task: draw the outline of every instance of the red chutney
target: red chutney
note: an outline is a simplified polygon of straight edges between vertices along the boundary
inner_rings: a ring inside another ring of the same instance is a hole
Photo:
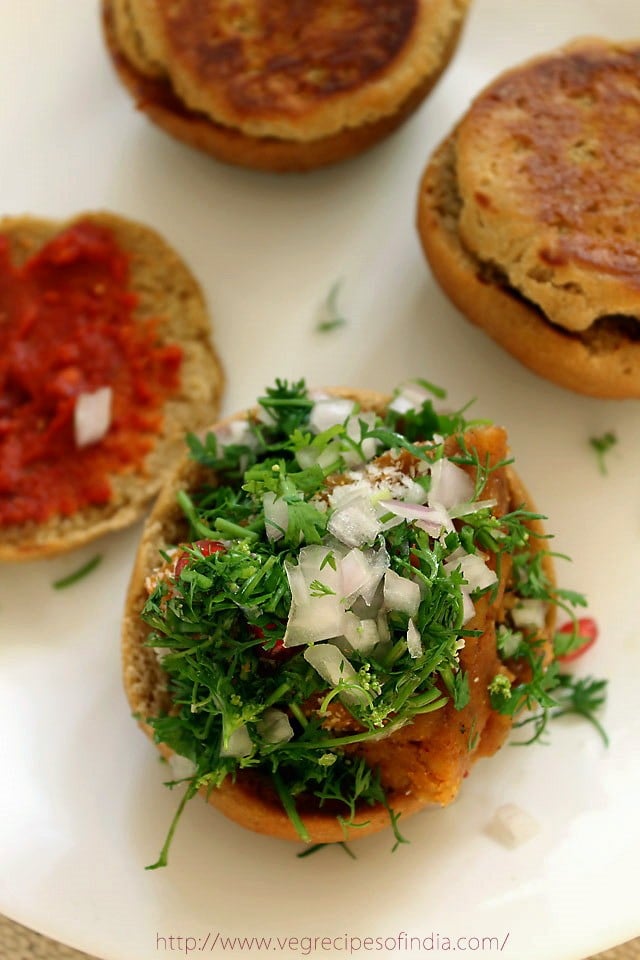
[[[113,492],[108,475],[139,469],[155,441],[162,424],[162,403],[179,388],[182,353],[179,346],[158,342],[158,319],[133,320],[139,297],[129,289],[129,256],[118,247],[112,232],[89,221],[79,221],[53,239],[20,267],[12,264],[6,237],[0,237],[0,526],[46,521],[53,516],[69,516],[86,507],[107,504]],[[74,411],[77,395],[107,386],[112,388],[112,420],[106,436],[99,442],[79,449],[74,440]]]

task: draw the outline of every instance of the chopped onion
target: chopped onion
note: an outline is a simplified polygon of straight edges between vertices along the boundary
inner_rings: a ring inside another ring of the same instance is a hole
[[[275,541],[284,536],[287,530],[289,519],[288,505],[284,499],[277,497],[275,493],[271,491],[267,491],[264,495],[263,500],[263,505],[265,520],[265,529],[267,536],[270,541]]]
[[[334,510],[328,521],[327,530],[341,542],[350,547],[360,547],[373,541],[380,531],[380,525],[376,517],[375,512],[369,500],[362,497],[348,505]]]
[[[400,387],[398,392],[389,405],[389,409],[393,410],[401,415],[413,410],[421,410],[425,402],[431,399],[429,392],[418,384],[411,382],[407,382]]]
[[[545,626],[548,607],[547,603],[541,600],[531,599],[522,599],[515,607],[510,610],[511,617],[515,626],[519,628],[532,627],[538,630],[542,630]]]
[[[357,675],[356,671],[348,660],[335,645],[328,643],[320,643],[309,647],[304,653],[304,658],[318,673],[326,682],[335,687],[341,680],[348,681],[354,679]],[[341,698],[345,704],[361,703],[367,699],[364,690],[353,689],[341,692]]]
[[[461,503],[449,509],[449,515],[453,518],[463,517],[480,511],[484,509],[492,509],[498,502],[494,499],[487,499],[465,503]]]
[[[415,616],[419,608],[421,596],[418,584],[411,580],[403,577],[391,570],[387,570],[384,580],[384,602],[387,610],[394,610],[405,613],[410,617]]]
[[[325,399],[320,399],[316,401],[311,411],[309,419],[309,426],[316,433],[321,433],[334,426],[344,424],[347,419],[353,411],[355,404],[353,400],[332,397]]]
[[[532,838],[540,829],[538,822],[527,812],[515,804],[509,803],[501,806],[497,809],[491,821],[487,824],[486,833],[507,848],[514,849]]]
[[[189,758],[176,754],[172,754],[167,761],[175,780],[181,780],[193,777],[197,769],[195,764]]]
[[[469,475],[461,468],[446,458],[442,458],[431,465],[431,485],[429,493],[429,503],[436,502],[443,505],[447,509],[461,503],[467,503],[472,499],[474,492],[474,485]]]
[[[469,589],[463,586],[461,589],[463,600],[463,624],[465,624],[475,616],[475,607],[471,598]]]
[[[376,621],[381,644],[387,644],[390,640],[390,632],[386,614],[382,612],[378,614]]]
[[[106,386],[90,393],[82,393],[77,396],[74,408],[74,435],[76,446],[80,448],[96,443],[103,439],[109,429],[111,422],[111,413],[113,393],[111,387]]]
[[[346,613],[345,637],[352,650],[365,654],[370,653],[376,647],[380,640],[378,631],[376,621],[372,619],[367,619],[361,620],[352,613]]]
[[[249,735],[246,725],[243,724],[232,732],[229,738],[226,746],[223,744],[220,751],[220,756],[240,758],[248,756],[253,752],[253,744]]]
[[[402,485],[404,489],[404,493],[403,500],[408,503],[423,504],[427,502],[428,494],[424,487],[404,474],[402,476]]]
[[[258,439],[251,430],[248,420],[245,418],[231,420],[227,426],[228,433],[231,443],[235,445],[247,446],[252,449],[256,448],[258,444]],[[274,422],[272,417],[270,422]]]
[[[275,708],[267,708],[264,712],[261,720],[257,723],[256,727],[258,735],[266,742],[271,744],[287,742],[294,736],[294,732],[292,728],[287,714],[280,710]]]
[[[381,502],[380,506],[397,516],[413,522],[419,521],[418,526],[434,537],[438,537],[442,531],[443,527],[448,528],[452,525],[447,514],[442,505],[428,506],[396,500],[386,500]]]
[[[374,599],[375,594],[389,563],[389,557],[384,547],[377,551],[370,550],[364,551],[354,548],[341,561],[342,591],[348,607],[356,597],[362,597],[367,605],[371,605]]]
[[[305,605],[292,605],[285,633],[283,639],[283,645],[288,648],[305,644],[311,644],[343,635],[345,627],[345,612],[338,598],[333,596],[313,597]]]
[[[485,589],[497,582],[497,574],[487,566],[482,557],[476,554],[467,554],[463,557],[455,560],[447,560],[443,565],[446,573],[449,574],[455,570],[460,569],[463,576],[467,583],[467,587],[470,593],[479,590]]]
[[[314,466],[318,466],[324,470],[330,468],[333,464],[337,462],[341,455],[340,443],[336,440],[332,441],[320,452],[312,446],[305,447],[297,450],[295,455],[298,463],[304,470]]]
[[[342,588],[339,562],[341,558],[338,550],[323,545],[310,545],[300,550],[298,566],[285,561],[285,568],[292,595],[292,603],[283,641],[285,648],[329,639],[343,634],[345,610],[342,600]],[[311,585],[318,580],[331,593],[315,595]],[[327,560],[333,553],[336,570]]]
[[[443,505],[434,501],[430,503],[429,507],[432,512],[429,519],[423,518],[415,521],[416,525],[427,532],[432,538],[438,538],[444,532],[450,532],[454,530],[454,526],[448,513]]]
[[[354,448],[344,445],[342,449],[342,456],[347,466],[352,467],[374,458],[379,441],[373,438],[368,438],[361,442],[362,457]],[[361,421],[370,429],[375,426],[376,416],[373,412],[353,414],[346,422],[346,428],[347,436],[356,443],[360,444],[362,434]]]
[[[421,636],[412,619],[410,619],[408,624],[407,639],[407,647],[411,658],[416,659],[423,655],[423,649]]]

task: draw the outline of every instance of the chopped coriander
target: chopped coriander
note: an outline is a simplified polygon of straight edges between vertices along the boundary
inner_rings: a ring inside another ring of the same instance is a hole
[[[346,325],[347,322],[338,305],[338,298],[344,281],[340,279],[333,284],[319,311],[319,316],[317,320],[315,330],[320,333],[328,333]]]
[[[475,717],[477,681],[462,651],[483,634],[467,624],[483,591],[489,604],[499,604],[499,588],[508,587],[512,600],[522,598],[571,610],[585,598],[552,585],[537,523],[541,517],[517,504],[492,512],[492,499],[436,532],[390,512],[385,500],[404,494],[375,488],[364,506],[358,504],[342,528],[335,522],[360,481],[390,469],[388,480],[410,490],[403,502],[422,510],[431,493],[432,462],[446,457],[472,476],[475,501],[509,461],[467,439],[466,430],[484,422],[466,420],[466,408],[443,416],[429,399],[401,414],[388,407],[380,415],[354,407],[349,417],[322,430],[312,416],[315,404],[303,381],[277,380],[259,401],[259,415],[249,415],[238,442],[225,443],[214,434],[189,440],[191,455],[202,468],[202,484],[176,495],[189,540],[215,540],[215,551],[186,546],[176,574],[170,553],[165,553],[141,615],[149,628],[148,646],[160,649],[172,702],[171,713],[147,719],[157,739],[197,766],[156,866],[164,864],[179,815],[189,797],[251,771],[264,777],[302,840],[310,842],[304,812],[310,808],[330,811],[346,833],[367,824],[367,808],[384,806],[398,845],[405,842],[398,829],[398,814],[384,789],[379,768],[368,764],[366,751],[423,715],[454,710],[459,714],[464,753],[475,750],[482,736]],[[553,713],[572,711],[587,717],[601,691],[565,686],[540,637],[515,628],[507,606],[496,623],[497,655],[505,665],[483,692],[495,710],[512,718],[527,710],[540,711],[532,739],[538,739]],[[461,550],[493,576],[485,557],[495,565],[494,588],[472,588],[456,565]],[[387,588],[404,581],[404,603],[387,604]],[[437,397],[441,391],[424,381],[421,387]]]
[[[596,455],[599,469],[601,474],[606,475],[608,471],[605,458],[608,453],[618,442],[616,434],[612,431],[608,431],[599,436],[594,436],[589,439],[589,443]]]
[[[99,566],[102,561],[102,555],[97,554],[79,568],[64,577],[53,582],[52,587],[57,590],[64,589],[76,583],[88,575]]]

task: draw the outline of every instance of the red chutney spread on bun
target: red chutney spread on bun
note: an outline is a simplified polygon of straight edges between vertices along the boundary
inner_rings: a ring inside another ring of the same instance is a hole
[[[13,260],[9,236],[0,237],[0,526],[45,522],[54,516],[69,516],[87,507],[108,503],[112,494],[110,475],[140,468],[161,429],[163,403],[180,386],[181,347],[158,338],[158,319],[134,317],[139,298],[130,285],[130,255],[120,248],[112,231],[94,222],[80,219],[62,231],[20,264]],[[78,418],[82,405],[90,397],[102,397],[102,436],[79,435]]]

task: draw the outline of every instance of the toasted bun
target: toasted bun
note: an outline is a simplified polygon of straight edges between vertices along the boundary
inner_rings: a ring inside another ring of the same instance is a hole
[[[268,5],[246,0],[231,13],[219,2],[170,4],[162,0],[150,4],[136,0],[103,0],[103,18],[106,41],[119,77],[151,119],[172,135],[229,163],[272,171],[307,170],[354,156],[392,132],[420,103],[440,76],[454,52],[469,0],[378,0],[366,5],[350,0],[335,0],[322,4],[278,0]]]
[[[626,315],[638,317],[640,310],[640,153],[636,147],[640,118],[640,101],[636,95],[640,78],[640,43],[615,45],[591,38],[526,63],[496,79],[476,100],[459,125],[456,136],[456,173],[462,206],[459,223],[462,241],[480,260],[498,265],[510,283],[557,324],[572,332],[584,331],[601,316]]]
[[[223,380],[222,368],[210,342],[210,328],[203,296],[198,283],[184,263],[156,232],[139,224],[108,213],[85,214],[67,223],[59,223],[27,217],[0,220],[0,234],[8,238],[13,262],[21,264],[56,235],[78,220],[88,221],[111,231],[118,245],[130,257],[130,287],[139,297],[134,317],[140,321],[152,316],[159,319],[158,333],[162,342],[178,344],[182,351],[179,391],[164,406],[161,431],[141,470],[115,473],[109,477],[113,495],[107,505],[85,507],[69,517],[56,516],[42,523],[30,522],[3,528],[0,540],[0,560],[23,560],[42,557],[74,549],[106,533],[120,529],[135,521],[158,491],[169,469],[183,449],[185,432],[208,422],[217,415]]]
[[[640,397],[640,244],[635,242],[638,207],[632,198],[640,188],[640,167],[621,159],[629,148],[630,132],[620,117],[606,145],[606,107],[595,117],[591,97],[611,98],[614,119],[622,96],[618,88],[629,85],[628,65],[636,64],[636,79],[640,74],[638,54],[589,42],[559,54],[507,74],[480,97],[461,124],[433,155],[421,182],[418,206],[418,227],[424,251],[437,280],[461,312],[535,373],[575,392],[606,398]],[[627,107],[640,120],[640,109],[635,101]],[[523,95],[507,104],[512,88]],[[589,121],[579,122],[580,111],[586,111]],[[625,69],[617,76],[616,57]],[[577,82],[582,69],[584,88]],[[561,95],[562,77],[568,90]],[[592,142],[597,162],[589,154]],[[557,135],[552,124],[559,117]]]
[[[486,686],[502,666],[495,649],[495,609],[485,597],[476,604],[476,615],[468,627],[483,630],[482,638],[461,652],[463,667],[482,682],[471,683],[471,703],[458,712],[449,704],[439,710],[416,718],[414,722],[381,741],[358,746],[354,752],[361,753],[373,767],[378,767],[390,803],[396,813],[407,816],[431,805],[444,805],[452,800],[471,765],[480,757],[494,754],[508,735],[512,721],[490,710]],[[146,720],[168,712],[172,706],[164,673],[152,648],[144,645],[149,631],[139,616],[148,595],[144,580],[158,567],[159,549],[180,542],[186,534],[184,519],[176,502],[176,492],[213,480],[210,472],[185,458],[165,485],[147,522],[140,545],[126,601],[122,635],[123,681],[129,704],[143,731],[153,740],[153,731]],[[300,841],[297,834],[268,781],[255,772],[241,771],[234,782],[226,780],[221,787],[204,794],[208,802],[234,821],[248,829],[282,839]],[[364,824],[345,831],[333,814],[316,809],[298,810],[313,842],[335,842],[362,837],[389,826],[389,815],[385,806],[363,806],[357,810],[356,821]],[[509,468],[502,468],[492,494],[498,494],[507,510],[532,503],[518,476]],[[493,464],[505,453],[505,431],[495,427],[478,436],[478,448],[483,463],[487,455]],[[357,400],[363,409],[382,411],[389,398],[371,391],[331,390],[332,394]],[[556,615],[553,606],[548,613],[546,634],[550,637]],[[544,557],[545,570],[553,583],[553,568],[549,557]],[[173,753],[165,744],[155,743],[165,759]],[[469,749],[470,732],[478,732],[477,747]],[[538,534],[544,533],[539,521],[532,521],[531,528]],[[538,541],[531,539],[534,550]]]

